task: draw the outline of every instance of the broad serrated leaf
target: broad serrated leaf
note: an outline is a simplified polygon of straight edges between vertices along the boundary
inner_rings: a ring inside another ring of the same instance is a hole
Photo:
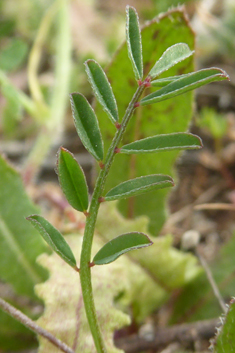
[[[44,300],[45,308],[43,315],[38,319],[38,324],[49,331],[72,348],[77,353],[96,353],[97,351],[95,347],[85,313],[82,294],[78,279],[78,275],[67,266],[64,266],[63,262],[55,253],[50,256],[43,254],[38,261],[50,271],[50,279],[44,283],[37,286],[36,291],[39,297]],[[96,313],[99,319],[99,324],[105,339],[105,344],[109,353],[123,353],[123,351],[115,347],[113,340],[113,332],[131,323],[128,315],[124,313],[114,305],[114,301],[125,288],[127,286],[125,281],[118,280],[124,272],[124,267],[113,263],[108,266],[95,266],[92,270],[92,284],[96,308]],[[77,234],[66,236],[67,241],[74,250],[77,262],[79,261],[83,236]],[[38,353],[43,353],[47,352],[54,353],[59,353],[61,350],[42,337],[38,337],[39,341]],[[103,244],[99,239],[95,239],[93,247],[96,252]]]
[[[146,234],[139,232],[133,232],[129,233],[123,234],[111,240],[102,247],[93,258],[93,263],[96,265],[102,265],[110,263],[114,261],[119,257],[124,254],[132,250],[133,250],[149,246],[153,244]]]
[[[209,69],[203,69],[192,73],[171,83],[157,91],[152,93],[145,97],[140,101],[140,105],[146,105],[155,103],[172,98],[179,95],[184,93],[195,89],[201,86],[215,81],[219,81],[224,80],[229,78],[225,71],[215,68]]]
[[[153,135],[187,131],[190,120],[192,116],[192,100],[193,96],[192,92],[188,92],[171,100],[167,100],[157,104],[150,105],[143,109],[136,109],[133,117],[130,121],[123,139],[123,145],[128,144],[136,140],[146,138]],[[178,9],[176,9],[161,15],[143,27],[141,32],[143,49],[143,58],[144,72],[147,74],[164,51],[171,46],[179,42],[188,44],[191,49],[194,47],[194,35],[183,12]],[[107,180],[105,192],[107,192],[119,183],[126,180],[143,175],[143,169],[145,175],[156,174],[172,175],[174,162],[180,151],[174,151],[166,152],[163,159],[161,154],[146,154],[144,157],[140,155],[119,155],[115,158]],[[140,195],[132,199],[120,200],[118,204],[118,208],[125,216],[132,217],[137,217],[144,214],[150,218],[149,230],[156,236],[164,223],[166,215],[165,205],[166,205],[165,199],[169,189],[167,188]],[[131,100],[136,89],[136,83],[133,77],[131,62],[127,56],[127,48],[125,43],[118,51],[114,57],[106,72],[109,79],[112,84],[113,91],[118,103],[119,115],[123,116],[128,105]],[[107,124],[107,117],[98,103],[96,106],[96,113],[99,118],[99,122],[104,142],[106,152],[117,129],[111,124]],[[171,76],[183,75],[193,71],[193,58],[191,56],[163,73],[162,76]],[[151,92],[155,89],[152,87],[147,88]]]
[[[216,337],[212,340],[212,344],[213,350],[214,353],[231,353],[235,352],[235,324],[234,326],[235,318],[235,300],[233,297],[228,305],[227,312],[224,317],[221,318],[222,326],[218,328],[216,335]]]
[[[105,111],[106,111],[110,118],[113,123],[117,122],[119,118],[118,114],[118,110],[116,100],[113,93],[112,88],[107,78],[105,73],[99,64],[94,60],[87,60],[85,63],[86,72],[94,93],[97,99],[100,103]]]
[[[121,147],[120,153],[129,154],[151,153],[161,151],[165,151],[179,149],[197,149],[202,147],[202,143],[201,139],[197,136],[189,133],[172,133],[174,134],[159,135],[151,137],[136,141],[127,145]]]
[[[150,69],[149,75],[152,79],[158,76],[162,73],[175,65],[180,62],[184,60],[190,56],[195,52],[191,51],[188,45],[184,43],[177,43],[166,50],[160,58],[155,64],[151,70]]]
[[[57,165],[59,181],[64,194],[72,207],[79,211],[84,212],[87,210],[89,202],[88,193],[88,189],[84,173],[80,166],[72,154],[67,149],[61,148],[58,155],[58,167]]]
[[[77,132],[83,144],[88,151],[92,154],[95,159],[99,161],[103,159],[103,143],[99,127],[97,118],[94,111],[86,99],[82,94],[78,93],[74,93],[70,95],[71,99],[71,104],[74,121]]]
[[[134,73],[137,80],[141,80],[143,76],[143,65],[142,50],[141,35],[138,16],[137,11],[132,7],[127,5],[126,10],[126,38],[128,51],[128,55],[131,61]]]
[[[173,179],[170,176],[158,174],[160,175],[152,175],[144,176],[129,180],[118,185],[109,191],[105,196],[105,201],[110,201],[117,200],[134,196],[154,190],[169,187],[174,185]]]
[[[67,263],[74,268],[76,268],[76,261],[72,251],[62,235],[53,225],[44,218],[42,216],[36,215],[32,215],[28,217],[27,218],[35,228],[41,235],[51,248]]]

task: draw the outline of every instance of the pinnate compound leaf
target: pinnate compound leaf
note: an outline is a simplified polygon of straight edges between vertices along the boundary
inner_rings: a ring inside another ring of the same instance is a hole
[[[98,265],[102,265],[107,264],[114,261],[119,257],[125,253],[133,250],[149,246],[153,244],[151,240],[144,233],[136,232],[129,233],[123,234],[111,240],[102,247],[98,252],[93,259],[94,264]]]
[[[214,81],[219,81],[224,80],[229,78],[225,71],[215,68],[209,69],[203,69],[196,72],[193,72],[171,83],[157,91],[150,94],[142,99],[140,102],[141,105],[146,105],[159,102],[165,100],[166,100],[184,93],[197,88],[203,85],[210,83]],[[152,81],[152,85],[154,85],[154,81]]]
[[[88,151],[92,154],[95,159],[99,161],[103,159],[103,143],[99,127],[97,118],[94,111],[86,99],[82,94],[78,93],[74,93],[70,95],[71,99],[71,104],[74,121],[77,132],[83,144]]]
[[[173,45],[166,50],[160,58],[155,64],[149,73],[150,78],[154,78],[158,76],[162,73],[166,71],[178,63],[184,60],[190,56],[195,52],[191,51],[187,44],[183,43],[178,43],[174,45]]]
[[[152,175],[144,176],[129,180],[118,185],[112,189],[107,193],[105,197],[105,201],[110,201],[122,199],[142,194],[146,192],[158,189],[169,187],[174,185],[173,179],[170,176],[158,174]]]
[[[28,219],[31,223],[38,231],[44,239],[55,252],[67,263],[74,268],[76,267],[76,261],[72,251],[62,235],[53,225],[44,218],[42,216],[36,215],[32,215],[26,218]]]
[[[171,150],[180,149],[197,149],[202,147],[202,143],[201,139],[197,136],[189,133],[171,133],[173,134],[159,135],[155,136],[136,141],[127,145],[123,146],[120,150],[121,153],[128,154],[150,153],[154,152]]]
[[[88,193],[88,189],[84,173],[76,160],[72,154],[67,149],[61,148],[59,152],[58,159],[58,175],[60,184],[65,196],[72,207],[79,211],[83,212],[87,210],[89,202]]]
[[[235,324],[234,326],[235,318],[235,299],[233,298],[232,298],[228,307],[225,317],[221,317],[222,325],[218,330],[215,338],[212,342],[213,352],[216,353],[230,353],[235,352],[235,339],[234,341],[235,333]]]
[[[137,11],[132,7],[127,5],[126,10],[126,38],[128,51],[128,55],[131,61],[136,79],[141,80],[143,76],[143,67],[142,48],[141,35],[138,16]]]
[[[87,60],[85,63],[85,67],[88,78],[93,90],[96,97],[98,101],[99,101],[103,108],[108,114],[110,118],[113,123],[117,122],[119,118],[118,113],[117,103],[110,84],[105,73],[99,64],[94,60]]]
[[[158,104],[149,105],[147,109],[136,109],[133,117],[128,125],[123,141],[125,145],[137,140],[160,134],[164,134],[187,131],[192,114],[192,102],[193,96],[192,91],[178,96],[171,100],[166,100]],[[194,46],[194,35],[182,10],[175,9],[154,19],[141,29],[144,72],[148,73],[166,49],[177,43],[187,43],[192,50]],[[126,180],[143,175],[143,169],[145,175],[160,174],[172,175],[175,161],[180,151],[172,149],[163,156],[159,153],[142,155],[117,155],[110,171],[105,190],[107,192],[122,181]],[[152,234],[157,235],[165,221],[166,213],[165,209],[166,205],[165,199],[170,188],[166,188],[141,195],[132,199],[120,200],[117,206],[123,215],[137,217],[144,214],[150,217],[149,230]],[[118,102],[119,115],[123,116],[128,105],[131,100],[136,89],[136,83],[133,77],[131,62],[127,56],[127,47],[126,42],[117,52],[108,68],[106,73],[112,85],[113,91]],[[111,143],[115,130],[113,124],[107,124],[107,117],[98,103],[96,109],[104,141],[105,151]],[[176,76],[187,74],[194,70],[192,56],[174,66],[161,75]],[[150,93],[157,89],[150,86]]]

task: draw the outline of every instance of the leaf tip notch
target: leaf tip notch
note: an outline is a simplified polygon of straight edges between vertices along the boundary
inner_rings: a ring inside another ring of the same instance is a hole
[[[131,61],[134,73],[137,81],[141,81],[143,77],[143,65],[142,48],[141,33],[138,14],[135,8],[131,6],[128,5],[126,8],[126,39],[127,43],[128,55]]]

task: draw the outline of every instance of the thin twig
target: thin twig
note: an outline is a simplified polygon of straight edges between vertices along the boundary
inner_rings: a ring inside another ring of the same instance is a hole
[[[204,257],[200,254],[198,250],[195,250],[195,252],[199,260],[205,271],[207,277],[212,289],[214,294],[218,301],[220,306],[224,313],[228,312],[227,311],[225,303],[220,292],[216,283],[214,279],[211,271]]]
[[[0,299],[0,308],[18,321],[19,321],[25,326],[37,334],[40,335],[49,341],[58,348],[62,351],[66,353],[74,353],[74,351],[63,342],[58,339],[51,334],[51,333],[39,326],[33,321],[28,317],[20,311],[5,301],[1,298]]]
[[[194,206],[194,209],[197,210],[222,210],[235,211],[235,206],[234,204],[218,203],[206,203],[202,204]]]

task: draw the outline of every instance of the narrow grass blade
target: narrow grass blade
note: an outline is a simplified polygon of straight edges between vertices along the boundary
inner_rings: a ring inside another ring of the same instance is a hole
[[[152,93],[144,98],[140,101],[140,105],[146,105],[159,102],[179,95],[214,81],[219,81],[224,80],[229,78],[225,71],[215,68],[209,69],[203,69],[192,73],[171,83],[157,91]]]
[[[82,142],[85,147],[93,156],[97,161],[103,160],[103,143],[99,127],[97,118],[92,108],[86,99],[82,94],[78,93],[74,93],[70,95],[71,99],[71,104],[74,121],[77,132]]]
[[[174,45],[173,45],[166,50],[160,58],[155,64],[149,73],[149,75],[152,79],[158,76],[162,73],[166,71],[178,63],[184,60],[190,56],[195,52],[191,51],[187,44],[183,43],[179,43]]]
[[[102,265],[107,264],[114,261],[119,257],[125,253],[130,251],[149,246],[153,244],[151,240],[144,233],[136,232],[132,232],[130,233],[126,233],[119,236],[113,239],[104,245],[98,252],[93,259],[93,263],[97,265]]]
[[[169,187],[174,185],[173,179],[170,176],[158,174],[144,176],[129,180],[118,185],[112,189],[107,193],[105,197],[105,201],[110,201],[128,198],[129,197],[139,195],[147,192],[153,190]]]
[[[143,65],[142,50],[141,33],[139,23],[138,15],[136,11],[133,7],[127,5],[126,10],[126,36],[128,52],[128,55],[132,63],[133,68],[135,76],[137,80],[141,80],[143,77]]]
[[[36,215],[32,215],[26,218],[26,219],[30,221],[32,225],[36,228],[41,235],[48,244],[64,261],[74,268],[76,267],[76,261],[71,249],[60,232],[49,222],[44,218],[42,216]]]
[[[162,151],[181,149],[198,149],[202,147],[202,143],[201,139],[197,136],[189,133],[173,133],[171,134],[157,135],[155,136],[136,141],[132,143],[125,145],[121,147],[120,152],[126,154],[131,154],[150,153]]]
[[[95,96],[109,116],[113,123],[117,122],[119,118],[118,113],[117,103],[110,84],[105,73],[99,64],[94,60],[87,60],[85,63],[85,67],[88,78],[94,92]]]
[[[85,176],[80,166],[72,154],[68,150],[61,148],[58,155],[58,165],[57,165],[59,181],[62,189],[68,201],[72,207],[79,211],[84,212],[87,210],[89,201],[88,196],[88,189],[86,181]]]

